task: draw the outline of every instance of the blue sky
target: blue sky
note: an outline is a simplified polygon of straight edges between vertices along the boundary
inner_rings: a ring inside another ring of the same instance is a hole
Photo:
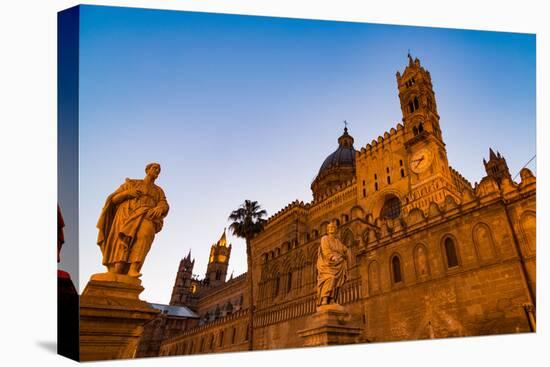
[[[450,164],[473,183],[485,175],[482,162],[491,146],[506,156],[513,177],[535,153],[535,35],[261,17],[122,8],[83,6],[81,14],[80,41],[80,287],[84,286],[92,273],[103,272],[95,225],[106,197],[128,177],[142,178],[147,162],[159,161],[163,168],[157,183],[165,190],[171,209],[142,270],[145,290],[141,297],[151,302],[168,302],[180,258],[191,248],[196,261],[195,274],[204,275],[210,246],[218,239],[227,222],[227,215],[246,199],[257,200],[271,215],[295,199],[311,201],[310,185],[325,157],[335,149],[346,118],[357,150],[401,121],[395,74],[406,66],[408,49],[431,72]],[[229,273],[240,274],[246,270],[244,242],[228,236],[234,244]],[[66,229],[71,236],[69,217]]]

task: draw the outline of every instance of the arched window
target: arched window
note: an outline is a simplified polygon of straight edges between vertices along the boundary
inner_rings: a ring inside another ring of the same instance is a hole
[[[223,329],[220,333],[219,340],[219,347],[223,347],[224,339],[224,332]]]
[[[374,187],[375,187],[375,191],[378,191],[378,184],[379,183],[375,182]]]
[[[233,327],[231,339],[231,343],[234,344],[236,340],[236,336],[237,330],[235,327]]]
[[[287,283],[286,292],[289,293],[291,291],[292,287],[292,273],[290,270],[287,275]]]
[[[401,169],[400,172],[402,178],[405,177],[405,173],[404,169]]]
[[[400,200],[395,195],[391,194],[387,195],[386,195],[385,201],[380,215],[383,218],[393,219],[399,217],[400,213]]]
[[[391,184],[391,177],[389,176],[387,176],[387,183],[390,184]]]
[[[221,270],[217,270],[216,273],[216,280],[220,280],[221,278],[222,273]]]
[[[277,296],[279,292],[280,282],[280,274],[277,274],[274,282],[273,295],[273,297],[275,297]]]
[[[424,131],[423,127],[423,123],[421,122],[418,127],[418,132],[419,134],[423,132]]]
[[[414,136],[418,135],[418,130],[416,126],[414,126],[413,129],[413,134]]]
[[[445,253],[447,262],[447,266],[448,268],[452,268],[458,266],[458,258],[455,244],[452,238],[448,237],[447,237],[444,242]]]
[[[408,105],[409,107],[409,111],[410,113],[414,112],[414,106],[412,101],[410,101]]]
[[[414,97],[414,108],[416,111],[419,107],[419,102],[417,97]]]
[[[401,263],[399,258],[396,254],[392,257],[391,264],[393,280],[394,283],[398,283],[402,282],[402,276]]]

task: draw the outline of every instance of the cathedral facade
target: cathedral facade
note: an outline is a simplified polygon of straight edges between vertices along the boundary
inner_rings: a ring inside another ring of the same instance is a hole
[[[357,151],[347,127],[337,141],[337,149],[325,159],[312,185],[313,200],[307,203],[294,201],[269,218],[263,231],[251,241],[254,272],[253,290],[248,289],[246,274],[227,280],[227,268],[231,251],[224,234],[212,247],[207,271],[203,280],[192,275],[194,263],[190,254],[182,260],[177,274],[170,305],[188,310],[185,317],[146,325],[149,335],[158,330],[154,348],[140,348],[149,351],[140,355],[179,355],[248,350],[248,291],[254,292],[253,349],[273,349],[305,346],[299,331],[307,329],[309,317],[316,312],[316,261],[319,244],[329,223],[337,224],[337,235],[348,248],[348,277],[339,295],[339,301],[351,315],[349,323],[360,331],[355,339],[357,343],[481,335],[535,331],[536,261],[536,179],[528,168],[521,169],[519,182],[513,180],[503,155],[490,149],[488,159],[483,161],[487,174],[474,186],[449,164],[430,73],[420,63],[409,55],[408,65],[396,78],[403,120],[393,128]],[[140,344],[147,347],[152,341],[144,336]],[[168,333],[166,325],[183,325]]]

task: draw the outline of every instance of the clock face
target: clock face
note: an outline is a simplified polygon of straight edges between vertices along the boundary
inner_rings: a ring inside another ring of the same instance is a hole
[[[222,254],[221,253],[218,257],[218,261],[222,263],[226,262],[227,258],[228,257]]]
[[[417,173],[421,173],[427,170],[431,166],[433,159],[433,155],[431,151],[425,148],[423,148],[412,155],[410,162],[410,168],[413,172]]]

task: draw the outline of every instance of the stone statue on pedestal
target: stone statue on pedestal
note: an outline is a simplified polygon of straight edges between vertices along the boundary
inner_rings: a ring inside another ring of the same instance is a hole
[[[162,229],[163,223],[163,218],[167,215],[169,208],[165,195],[162,189],[154,183],[162,169],[158,163],[149,163],[145,169],[146,175],[145,179],[128,179],[114,192],[108,196],[97,224],[99,231],[97,243],[101,250],[103,257],[102,264],[108,267],[108,273],[127,275],[138,279],[141,275],[140,270],[146,256],[150,249],[156,233]]]
[[[81,361],[133,358],[143,330],[143,325],[157,316],[160,312],[153,308],[146,302],[139,299],[139,295],[144,289],[141,285],[140,270],[156,235],[163,228],[163,220],[169,209],[163,190],[154,183],[162,169],[158,163],[149,163],[145,169],[146,175],[145,179],[128,179],[114,192],[108,196],[97,225],[99,232],[97,243],[103,255],[102,264],[107,267],[108,272],[92,275],[80,298],[79,340],[80,346],[79,356]]]
[[[338,345],[356,343],[361,333],[361,329],[355,326],[352,321],[352,316],[345,307],[338,303],[338,298],[340,290],[347,278],[347,269],[348,249],[334,234],[337,227],[332,223],[327,226],[327,235],[323,236],[318,251],[317,270],[318,274],[317,283],[317,311],[308,317],[306,329],[298,330],[297,334],[304,339],[304,346]]]
[[[320,306],[337,303],[338,296],[339,292],[347,277],[347,247],[337,238],[334,235],[336,228],[334,224],[330,223],[327,227],[327,234],[321,238],[321,243],[318,250],[317,269],[318,274],[317,283],[317,305]]]

